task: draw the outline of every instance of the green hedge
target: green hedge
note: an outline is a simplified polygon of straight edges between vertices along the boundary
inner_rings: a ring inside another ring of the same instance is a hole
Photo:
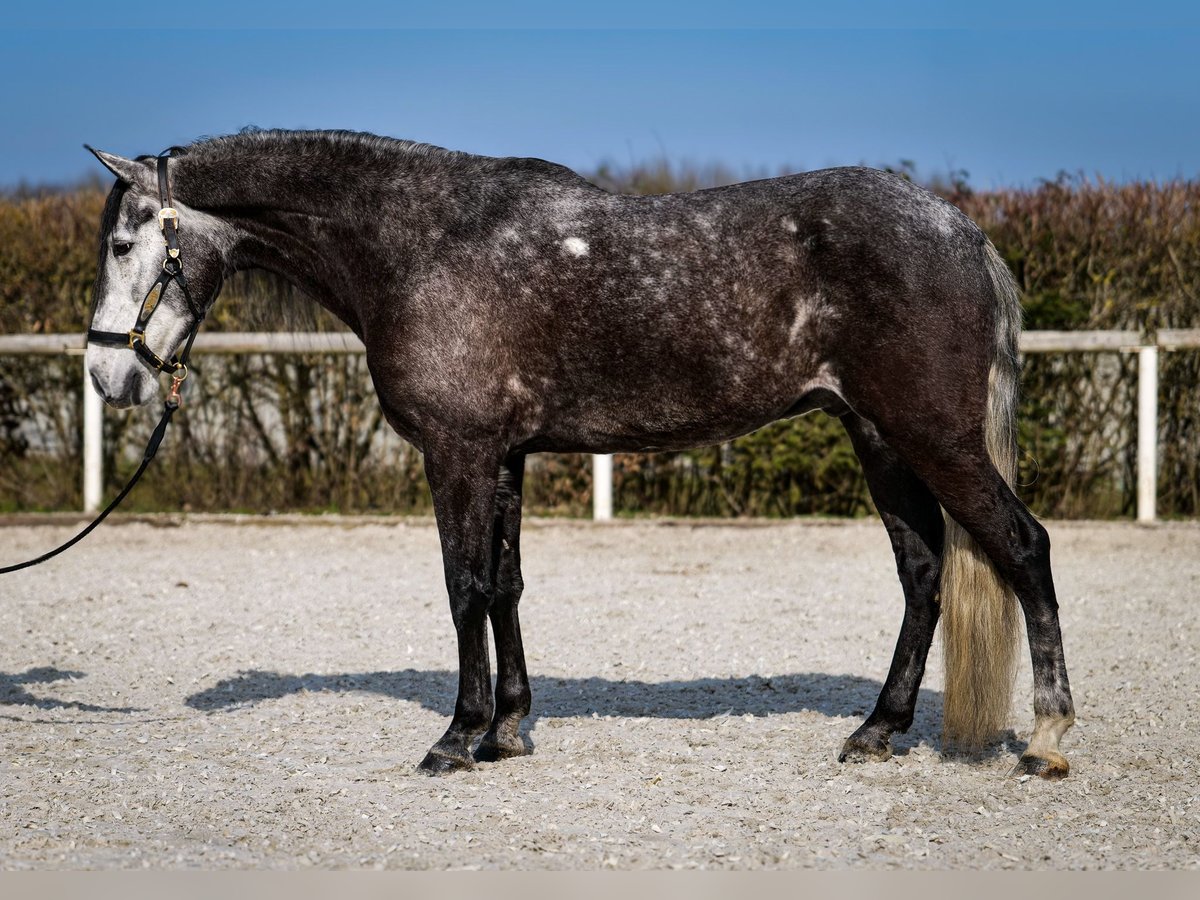
[[[130,508],[264,511],[427,512],[430,505],[418,454],[392,434],[380,416],[362,359],[334,357],[199,358],[189,403],[162,456],[130,503]],[[1200,326],[1200,184],[1194,181],[1118,184],[1064,177],[1027,189],[974,192],[960,179],[933,186],[983,226],[1010,264],[1023,288],[1028,329],[1138,329]],[[837,422],[818,414],[775,424],[726,445],[681,453],[620,455],[615,462],[615,502],[621,513],[721,516],[861,515],[872,509],[857,462]],[[1038,514],[1065,517],[1130,516],[1135,503],[1135,358],[1114,354],[1031,355],[1023,372],[1021,494]],[[0,333],[81,331],[85,326],[96,258],[95,237],[105,189],[93,184],[72,190],[0,200]],[[77,508],[80,502],[78,414],[82,376],[78,359],[0,358],[0,510]],[[1160,510],[1167,516],[1195,516],[1200,508],[1200,352],[1163,353],[1160,376]],[[216,330],[336,329],[342,327],[277,280],[256,272],[233,279],[206,328]],[[527,491],[530,510],[546,514],[585,515],[590,503],[590,476],[583,457],[549,454],[531,459]],[[723,169],[681,169],[661,163],[627,169],[604,167],[593,177],[609,189],[641,193],[693,188],[734,179]],[[134,465],[153,416],[137,411],[105,414],[106,470],[112,485]]]

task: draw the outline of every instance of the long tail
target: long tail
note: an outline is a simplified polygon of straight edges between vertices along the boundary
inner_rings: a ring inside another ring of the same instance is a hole
[[[966,750],[979,748],[1007,727],[1021,626],[1016,598],[966,531],[947,515],[940,590],[941,616],[945,668],[944,735],[946,742]],[[1008,267],[990,242],[986,246],[986,263],[996,298],[996,347],[990,374],[985,428],[988,451],[997,470],[1011,487],[1016,476],[1016,407],[1019,375],[1018,342],[1021,326],[1020,292]]]

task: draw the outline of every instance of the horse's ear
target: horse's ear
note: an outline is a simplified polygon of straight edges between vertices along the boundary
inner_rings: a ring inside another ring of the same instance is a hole
[[[154,173],[148,162],[130,159],[117,155],[97,150],[86,143],[84,147],[90,152],[111,172],[119,179],[133,186],[141,188],[152,193],[155,189]]]

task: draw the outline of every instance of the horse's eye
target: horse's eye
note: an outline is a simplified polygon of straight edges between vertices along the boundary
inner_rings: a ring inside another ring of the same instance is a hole
[[[133,247],[132,243],[126,242],[118,242],[114,241],[112,245],[112,252],[115,257],[123,256],[129,253]]]

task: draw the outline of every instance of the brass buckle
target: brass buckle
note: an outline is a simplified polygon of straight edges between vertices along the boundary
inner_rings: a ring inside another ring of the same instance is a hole
[[[143,344],[145,344],[145,339],[144,332],[135,329],[129,331],[128,349],[136,349],[134,345],[135,341],[139,341]]]
[[[170,220],[176,234],[178,233],[179,219],[178,213],[176,209],[172,207],[163,207],[158,214],[158,218],[160,230],[162,231],[164,243],[168,249],[168,256],[176,259],[179,255],[179,250],[177,246],[172,246],[172,242],[166,230],[166,221]]]

